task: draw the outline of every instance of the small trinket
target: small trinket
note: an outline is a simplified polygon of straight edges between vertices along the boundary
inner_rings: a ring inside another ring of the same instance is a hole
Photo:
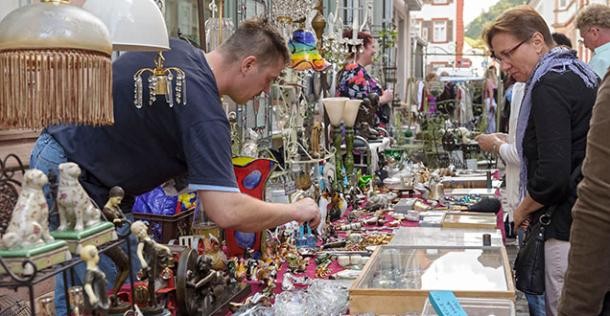
[[[323,245],[322,248],[325,249],[332,248],[336,248],[345,247],[346,245],[346,241],[339,241],[335,242],[331,242]]]
[[[375,216],[369,218],[364,220],[363,223],[369,225],[376,225],[379,219],[379,217]]]
[[[349,224],[341,225],[339,228],[339,230],[344,231],[360,229],[362,226],[362,224],[360,223],[353,223]]]
[[[483,234],[483,245],[484,247],[488,247],[491,246],[491,235],[487,233],[485,234]]]
[[[354,233],[347,235],[347,240],[352,243],[357,243],[361,242],[363,238],[361,234]]]

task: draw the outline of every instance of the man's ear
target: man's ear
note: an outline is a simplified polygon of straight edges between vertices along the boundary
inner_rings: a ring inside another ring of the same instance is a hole
[[[252,70],[256,64],[257,60],[258,59],[254,56],[250,55],[242,59],[241,63],[240,68],[242,74],[245,74]]]

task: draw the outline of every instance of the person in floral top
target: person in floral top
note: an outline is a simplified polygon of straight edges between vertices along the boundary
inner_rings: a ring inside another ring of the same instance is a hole
[[[347,57],[347,62],[340,74],[339,81],[339,85],[337,91],[337,96],[348,97],[351,99],[362,99],[368,96],[369,93],[377,93],[380,97],[380,104],[386,104],[392,101],[394,92],[390,89],[384,91],[376,79],[371,76],[364,67],[373,63],[373,58],[376,52],[376,44],[374,39],[370,33],[366,32],[358,32],[358,38],[363,41],[363,47],[362,52],[354,53]],[[347,29],[343,34],[344,38],[352,38],[352,29]]]

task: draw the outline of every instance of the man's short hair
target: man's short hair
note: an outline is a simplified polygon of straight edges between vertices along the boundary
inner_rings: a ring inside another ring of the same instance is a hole
[[[581,30],[585,28],[593,26],[605,28],[610,29],[610,7],[606,5],[598,4],[590,4],[579,14],[576,20],[576,27]]]
[[[571,41],[565,34],[557,32],[552,33],[552,35],[554,41],[557,45],[564,46],[568,46],[566,47],[572,48],[572,45]]]
[[[234,62],[248,56],[255,56],[261,64],[266,65],[279,60],[286,64],[290,61],[290,57],[286,42],[282,36],[278,31],[267,19],[256,18],[247,20],[241,23],[234,34],[221,44],[220,49],[229,62]]]

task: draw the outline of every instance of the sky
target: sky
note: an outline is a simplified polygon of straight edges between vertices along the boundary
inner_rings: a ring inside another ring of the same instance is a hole
[[[488,10],[492,6],[500,0],[464,0],[464,15],[463,13],[464,21],[464,26],[467,25],[484,11]]]

